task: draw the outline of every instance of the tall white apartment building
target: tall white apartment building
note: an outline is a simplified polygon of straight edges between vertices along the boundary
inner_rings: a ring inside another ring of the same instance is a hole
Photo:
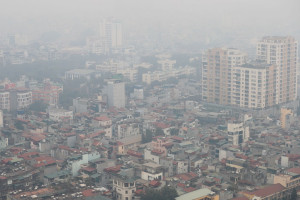
[[[249,140],[250,135],[249,128],[249,127],[244,125],[244,123],[240,122],[229,122],[227,125],[228,134],[228,138],[229,142],[230,142],[234,145],[239,145]]]
[[[117,21],[103,19],[101,23],[100,24],[100,38],[103,42],[104,40],[105,49],[108,50],[112,48],[118,48],[122,47],[123,43],[123,39],[122,24],[119,22],[115,22]]]
[[[276,104],[284,103],[295,100],[297,96],[297,85],[296,81],[297,67],[298,43],[294,38],[289,36],[286,37],[268,36],[262,38],[257,44],[257,58],[266,62],[269,64],[273,64],[276,65],[276,97]]]
[[[0,110],[0,128],[4,127],[3,126],[3,112],[4,111]]]
[[[4,92],[0,92],[0,109],[5,110],[10,110],[10,93],[7,91],[2,91]]]
[[[125,83],[118,80],[112,80],[108,82],[107,90],[108,96],[108,106],[110,107],[114,107],[121,108],[125,107],[126,100],[125,93]]]
[[[275,65],[272,65],[264,63],[255,62],[253,63],[235,66],[232,69],[232,78],[231,76],[232,82],[231,86],[232,94],[232,99],[231,104],[241,107],[250,108],[263,108],[275,105],[275,101],[276,93],[275,89],[276,73],[276,69]]]
[[[17,108],[20,109],[28,107],[31,103],[32,105],[32,92],[30,91],[20,91],[22,92],[18,92],[17,95]]]
[[[210,49],[204,53],[202,60],[202,99],[207,102],[220,104],[224,105],[228,105],[232,104],[232,93],[231,89],[233,72],[232,69],[234,66],[238,66],[246,63],[247,55],[244,53],[236,49],[219,48]]]

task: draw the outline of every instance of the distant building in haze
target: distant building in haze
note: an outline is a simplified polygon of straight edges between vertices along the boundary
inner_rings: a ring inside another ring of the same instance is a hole
[[[262,38],[257,45],[257,58],[266,62],[269,64],[273,64],[276,65],[277,74],[276,87],[276,104],[284,103],[295,100],[297,96],[296,84],[297,64],[298,46],[298,42],[294,38],[289,36],[283,37],[268,36]]]
[[[125,95],[125,83],[118,80],[112,80],[108,82],[107,91],[108,89],[108,106],[110,107],[114,107],[121,108],[125,107],[126,100]]]
[[[123,44],[123,38],[122,25],[121,23],[116,21],[103,19],[101,23],[100,24],[100,40],[104,41],[105,49],[107,51],[111,50],[113,48],[121,48]]]

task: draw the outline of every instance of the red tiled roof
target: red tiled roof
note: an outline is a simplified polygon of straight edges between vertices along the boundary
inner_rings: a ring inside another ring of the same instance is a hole
[[[177,186],[183,188],[185,188],[185,184],[181,183],[178,183]]]
[[[65,134],[66,137],[71,136],[73,136],[77,134],[74,132],[70,132]]]
[[[97,132],[87,135],[88,138],[94,138],[106,132],[104,131],[101,131]]]
[[[183,189],[183,190],[188,193],[196,190],[196,188],[190,187],[186,188]]]
[[[153,149],[151,152],[155,154],[163,154],[164,152],[157,149]]]
[[[68,151],[74,152],[78,152],[76,153],[81,152],[77,149],[74,149],[67,146],[61,145],[59,145],[58,148],[61,149]]]
[[[122,165],[117,165],[117,166],[106,168],[103,170],[107,172],[111,172],[115,173],[120,171]]]
[[[155,187],[157,187],[162,184],[158,181],[154,180],[153,180],[151,181],[150,181],[149,185]]]
[[[153,124],[158,128],[165,129],[170,127],[170,126],[164,123],[160,122],[154,122]]]
[[[173,146],[173,143],[171,142],[169,142],[162,145],[168,148]]]
[[[97,195],[94,193],[93,194],[93,189],[88,189],[83,191],[82,190],[82,195],[86,197],[95,196]]]
[[[129,150],[128,149],[127,154],[135,157],[142,158],[143,154],[132,150]]]
[[[135,191],[135,194],[139,195],[145,192],[141,189],[139,189]]]
[[[12,160],[12,158],[8,158],[4,159],[1,161],[5,164],[9,163],[8,162]]]
[[[184,181],[189,181],[197,177],[199,175],[195,174],[197,173],[191,172],[190,173],[180,174],[179,173],[176,177]]]
[[[278,183],[279,184],[272,184],[274,185],[267,186],[261,189],[257,190],[253,192],[250,193],[258,197],[265,197],[270,195],[281,191],[285,189],[285,187]]]
[[[21,158],[25,158],[23,159],[30,158],[33,156],[38,155],[40,154],[37,152],[29,152],[22,154],[17,157]]]
[[[33,140],[34,142],[38,142],[41,141],[47,137],[43,135],[38,134],[40,135],[35,135],[30,137],[32,141]]]
[[[287,154],[289,155],[285,155],[290,159],[288,160],[294,161],[300,159],[300,155],[298,154]]]
[[[112,120],[106,116],[102,116],[94,118],[96,121],[107,121]]]
[[[300,168],[291,168],[286,171],[297,174],[300,174]]]
[[[94,146],[98,146],[101,145],[101,142],[97,140],[94,140],[92,145]]]
[[[171,138],[177,141],[183,141],[184,139],[184,138],[176,136],[174,136]]]
[[[56,163],[56,161],[54,160],[46,160],[48,161],[44,161],[40,163],[35,164],[34,167],[39,168],[39,167],[48,166]]]
[[[81,169],[88,172],[92,172],[96,170],[96,168],[89,167],[85,167]]]

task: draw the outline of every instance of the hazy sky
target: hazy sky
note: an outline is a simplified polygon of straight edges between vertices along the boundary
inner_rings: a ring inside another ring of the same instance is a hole
[[[0,0],[1,5],[0,20],[0,34],[17,33],[24,33],[33,36],[37,36],[46,31],[57,31],[63,34],[79,35],[89,29],[96,31],[97,25],[102,17],[113,17],[122,21],[129,36],[152,34],[158,32],[164,37],[164,34],[185,39],[186,38],[209,40],[213,40],[217,41],[219,37],[222,38],[239,37],[253,38],[265,35],[292,35],[299,39],[300,33],[300,28],[299,24],[300,18],[300,0]]]

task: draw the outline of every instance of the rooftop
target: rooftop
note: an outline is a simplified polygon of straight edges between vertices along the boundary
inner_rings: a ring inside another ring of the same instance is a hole
[[[202,189],[196,190],[182,195],[176,198],[176,200],[187,200],[187,199],[191,200],[206,196],[214,193],[210,190],[206,188],[204,188]]]

